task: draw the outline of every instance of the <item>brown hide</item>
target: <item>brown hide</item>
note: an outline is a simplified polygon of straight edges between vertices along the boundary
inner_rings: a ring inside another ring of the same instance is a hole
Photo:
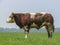
[[[35,28],[39,29],[40,28],[44,26],[45,26],[46,29],[48,33],[48,37],[52,37],[52,33],[54,30],[54,20],[52,14],[48,13],[42,14],[44,13],[36,13],[32,16],[34,17],[30,17],[33,15],[29,13],[12,13],[12,17],[14,18],[15,22],[20,28],[24,28],[26,34],[28,34],[29,30],[31,27],[31,25],[37,26],[33,28]],[[27,37],[26,35],[25,37]]]

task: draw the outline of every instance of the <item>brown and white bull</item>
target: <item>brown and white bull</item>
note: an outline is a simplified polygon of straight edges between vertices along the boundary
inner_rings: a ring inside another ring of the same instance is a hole
[[[11,14],[7,20],[7,23],[14,23],[15,22],[19,27],[24,29],[25,33],[25,38],[27,38],[30,28],[37,28],[38,29],[44,26],[45,26],[46,29],[48,33],[48,36],[49,38],[52,37],[52,32],[54,32],[54,20],[52,14],[44,12],[39,12],[41,13],[11,13]]]

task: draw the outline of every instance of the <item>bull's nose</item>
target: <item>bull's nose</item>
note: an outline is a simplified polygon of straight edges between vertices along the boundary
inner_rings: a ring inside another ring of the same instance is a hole
[[[8,21],[5,22],[8,23]]]
[[[9,21],[6,21],[7,24]]]

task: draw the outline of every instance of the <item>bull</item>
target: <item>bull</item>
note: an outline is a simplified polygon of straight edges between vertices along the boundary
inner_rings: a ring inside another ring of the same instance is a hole
[[[25,32],[25,38],[29,37],[28,36],[29,31],[32,27],[33,28],[39,29],[44,26],[46,28],[48,35],[49,38],[53,37],[52,36],[52,32],[54,32],[54,20],[52,14],[45,12],[42,12],[38,13],[11,13],[11,14],[7,19],[7,23],[14,23],[14,21],[19,28],[23,28]]]

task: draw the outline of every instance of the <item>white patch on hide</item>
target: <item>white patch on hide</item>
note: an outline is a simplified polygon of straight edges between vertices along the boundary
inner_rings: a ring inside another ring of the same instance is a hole
[[[34,18],[36,13],[29,13],[31,14],[31,18],[35,19]]]
[[[48,12],[41,12],[39,13],[45,14]]]

